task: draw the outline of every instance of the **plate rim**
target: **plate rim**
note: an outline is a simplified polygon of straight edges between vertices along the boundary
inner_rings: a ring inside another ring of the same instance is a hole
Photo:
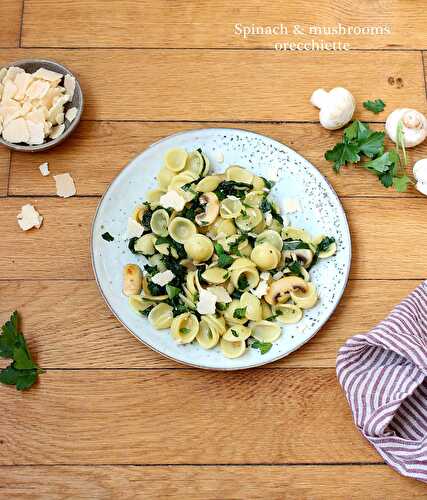
[[[343,295],[348,284],[352,263],[352,245],[351,232],[346,213],[337,193],[330,182],[317,167],[299,153],[290,147],[267,135],[242,128],[224,127],[203,127],[179,131],[164,137],[150,144],[134,157],[130,160],[125,165],[112,180],[98,202],[92,221],[90,235],[90,245],[91,263],[92,269],[98,289],[109,309],[122,326],[138,340],[147,347],[162,356],[179,364],[189,367],[212,371],[235,371],[251,369],[274,363],[290,355],[304,346],[313,338],[330,319],[335,312],[342,299]],[[349,246],[348,250],[349,254],[349,261],[342,287],[335,305],[328,315],[314,331],[312,334],[296,347],[285,353],[280,354],[276,357],[270,360],[260,361],[246,366],[232,367],[212,367],[200,365],[196,363],[175,358],[161,351],[136,335],[121,319],[112,307],[105,294],[100,283],[96,268],[94,250],[95,228],[95,224],[102,204],[112,187],[128,167],[141,155],[153,147],[166,141],[182,135],[198,132],[208,132],[210,131],[220,132],[220,131],[236,133],[241,132],[264,138],[269,140],[282,148],[284,147],[303,160],[308,163],[314,168],[329,187],[341,210],[344,217],[346,234],[348,238]]]

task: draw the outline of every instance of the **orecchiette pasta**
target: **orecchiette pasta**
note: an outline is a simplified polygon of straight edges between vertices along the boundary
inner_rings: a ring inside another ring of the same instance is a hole
[[[123,270],[123,293],[128,296],[129,305],[136,314],[146,316],[155,329],[170,328],[172,338],[179,344],[197,343],[203,349],[219,348],[225,357],[232,359],[243,355],[250,345],[264,354],[280,336],[282,327],[302,320],[305,310],[315,306],[318,300],[318,293],[310,275],[311,268],[318,260],[330,257],[336,253],[337,245],[333,237],[319,236],[313,239],[306,230],[285,225],[278,208],[269,195],[272,183],[238,165],[230,165],[223,174],[211,173],[208,156],[200,149],[190,152],[175,147],[166,153],[164,163],[157,176],[158,187],[148,192],[147,202],[134,208],[131,217],[145,229],[141,237],[130,239],[128,246],[138,259],[145,259],[140,265],[128,263]]]

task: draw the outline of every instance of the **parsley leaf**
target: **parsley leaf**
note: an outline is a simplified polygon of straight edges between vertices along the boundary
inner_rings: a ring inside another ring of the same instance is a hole
[[[231,332],[234,337],[238,338],[239,336],[238,332],[234,331],[236,330],[231,329]]]
[[[334,162],[333,168],[335,172],[339,172],[340,168],[348,163],[356,163],[360,160],[359,151],[358,145],[352,143],[344,140],[344,142],[336,144],[332,150],[328,150],[325,154],[325,159]]]
[[[385,107],[385,102],[380,99],[375,99],[375,101],[368,100],[364,102],[363,101],[363,106],[368,110],[373,112],[373,113],[377,114],[383,111]]]
[[[228,268],[234,261],[234,260],[231,256],[226,253],[223,247],[220,243],[215,243],[214,247],[215,251],[219,258],[218,260],[218,264],[217,265],[222,268]]]
[[[301,271],[302,267],[299,261],[292,261],[291,263],[287,265],[287,266],[293,275],[294,274],[297,276],[303,276]]]
[[[259,349],[262,355],[266,353],[271,349],[272,345],[272,343],[268,342],[261,342],[257,340],[255,340],[251,345],[251,347],[255,349]]]
[[[335,242],[335,238],[331,237],[324,237],[318,245],[317,248],[317,252],[322,252],[328,250],[328,249],[332,243],[333,244]]]
[[[214,192],[217,196],[220,201],[224,200],[228,196],[235,196],[239,198],[244,198],[246,192],[253,189],[253,185],[240,182],[230,181],[225,180],[220,183]]]
[[[383,151],[384,140],[385,134],[384,132],[372,132],[369,136],[365,138],[360,140],[359,143],[360,151],[364,154],[370,158],[372,158],[378,154]]]
[[[216,308],[220,311],[224,311],[228,308],[229,304],[227,303],[221,303],[217,302],[216,304]]]
[[[243,274],[241,274],[238,279],[238,289],[241,290],[245,290],[249,287],[249,283],[247,277]]]
[[[12,363],[7,368],[0,370],[0,383],[8,385],[15,385],[17,390],[25,390],[30,388],[36,381],[39,373],[44,373],[32,359],[26,343],[25,337],[19,330],[19,320],[17,311],[15,311],[10,318],[2,327],[2,334],[0,337],[0,357],[12,359]]]
[[[114,237],[108,232],[106,232],[101,235],[104,240],[108,242],[114,241]]]
[[[168,295],[169,298],[172,299],[177,296],[180,292],[180,288],[167,284],[166,287],[166,291]]]
[[[236,308],[233,313],[233,317],[237,319],[244,319],[246,314],[246,311],[247,307],[242,307],[244,308]]]
[[[376,173],[384,173],[388,171],[390,166],[394,163],[393,159],[390,155],[390,152],[386,152],[379,157],[371,161],[367,162],[362,165],[363,167]]]
[[[393,187],[399,192],[405,192],[407,189],[409,182],[410,184],[410,179],[408,176],[404,175],[400,177],[394,177],[393,180]]]
[[[183,327],[179,329],[180,333],[185,334],[187,334],[191,332],[191,329],[184,327]]]

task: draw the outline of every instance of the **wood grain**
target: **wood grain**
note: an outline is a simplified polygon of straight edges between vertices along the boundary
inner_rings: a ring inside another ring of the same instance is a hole
[[[18,47],[20,41],[21,19],[23,0],[2,0],[0,3],[0,47]]]
[[[43,161],[48,161],[53,174],[60,172],[70,172],[76,182],[79,195],[99,195],[103,193],[114,178],[128,162],[150,145],[162,138],[179,131],[208,127],[218,127],[218,123],[175,123],[105,122],[83,121],[71,138],[54,149],[38,154],[12,153],[12,158],[9,191],[9,195],[52,195],[56,193],[53,179],[41,176],[38,167]],[[385,189],[374,175],[359,167],[343,168],[339,176],[332,171],[332,163],[324,159],[325,151],[333,147],[342,137],[342,131],[328,131],[316,124],[251,124],[240,125],[245,129],[269,136],[293,148],[318,167],[331,183],[340,196],[423,196],[411,186],[406,194],[397,193],[394,189]],[[416,161],[427,156],[427,142],[408,152],[411,164]],[[383,124],[370,124],[374,130],[383,130]],[[239,127],[234,123],[223,123],[221,127]]]
[[[306,54],[289,53],[284,56],[271,51],[211,50],[143,50],[104,49],[59,50],[22,49],[18,50],[4,50],[0,55],[0,65],[24,57],[45,57],[60,61],[74,71],[80,79],[86,99],[84,119],[111,120],[166,120],[240,121],[244,120],[267,121],[297,121],[318,120],[318,112],[309,102],[310,94],[318,87],[331,88],[342,82],[344,68],[346,85],[352,92],[359,103],[367,99],[381,97],[390,110],[402,105],[402,99],[407,106],[425,111],[426,101],[421,52],[381,52],[381,59],[376,52],[355,52],[349,57],[348,53]],[[372,121],[372,113],[360,106],[356,116]],[[397,78],[402,80],[401,85],[394,84]]]
[[[34,279],[44,278],[87,279],[93,277],[90,263],[89,240],[92,219],[98,202],[97,198],[72,198],[66,199],[54,198],[18,198],[0,199],[0,225],[3,229],[3,243],[5,251],[0,253],[0,266],[3,279],[26,279],[29,275]],[[427,263],[424,258],[414,261],[414,252],[427,246],[427,233],[421,230],[424,226],[426,200],[423,198],[399,199],[398,205],[396,199],[362,199],[344,198],[344,205],[350,224],[353,242],[352,278],[385,279],[421,279],[427,275]],[[33,203],[45,218],[41,229],[23,233],[17,224],[15,217],[24,203]]]
[[[48,371],[37,387],[22,395],[13,388],[2,392],[2,411],[0,415],[0,464],[156,464],[327,463],[380,462],[380,457],[354,427],[348,405],[336,379],[335,369],[291,369],[284,370],[255,370],[231,373],[194,370],[144,370]]]
[[[16,308],[21,314],[22,326],[31,350],[43,368],[174,368],[182,366],[158,354],[141,343],[115,320],[102,299],[94,281],[0,281],[0,325],[5,321]],[[388,314],[419,282],[409,280],[391,281],[350,281],[343,298],[333,316],[313,339],[298,351],[278,362],[264,368],[291,367],[335,367],[337,351],[350,336],[368,331]]]
[[[148,1],[114,0],[107,10],[102,0],[64,0],[61,9],[57,9],[54,0],[26,0],[23,35],[24,46],[109,47],[235,47],[250,48],[261,47],[272,48],[275,42],[320,40],[348,42],[355,48],[427,48],[424,31],[427,18],[423,2],[411,0],[411,7],[404,8],[409,4],[396,0],[384,2],[362,0],[356,4],[348,0],[335,1],[317,0],[315,9],[309,0],[283,3],[278,0],[273,0],[263,7],[262,3],[245,0],[234,1],[232,6],[225,0],[191,2],[180,0],[171,4],[166,0]],[[331,27],[339,24],[346,26],[367,26],[390,27],[391,34],[324,36],[299,36],[292,33],[293,25],[298,24],[308,33],[310,25]],[[263,26],[284,24],[288,26],[290,35],[275,36],[261,35],[244,38],[235,34],[234,26],[237,22],[249,26],[253,24]],[[55,12],[55,23],[50,23],[46,12]]]
[[[0,468],[0,490],[8,499],[31,500],[35,498],[80,499],[118,498],[125,500],[154,498],[197,500],[239,499],[264,500],[303,499],[330,500],[348,498],[356,500],[382,498],[389,500],[399,500],[411,492],[411,498],[425,498],[425,485],[399,475],[385,465],[374,465],[344,466],[236,466],[231,467],[217,466],[157,466],[88,466],[14,467]]]
[[[10,153],[8,149],[4,147],[0,147],[0,197],[7,195],[10,164]]]

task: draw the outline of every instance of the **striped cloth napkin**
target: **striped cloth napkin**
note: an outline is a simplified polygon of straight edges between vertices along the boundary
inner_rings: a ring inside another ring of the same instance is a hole
[[[386,463],[402,474],[422,481],[427,482],[427,281],[425,281],[394,309],[390,315],[367,334],[357,335],[349,339],[339,351],[337,361],[337,375],[351,408],[355,423],[360,431],[378,451]]]

